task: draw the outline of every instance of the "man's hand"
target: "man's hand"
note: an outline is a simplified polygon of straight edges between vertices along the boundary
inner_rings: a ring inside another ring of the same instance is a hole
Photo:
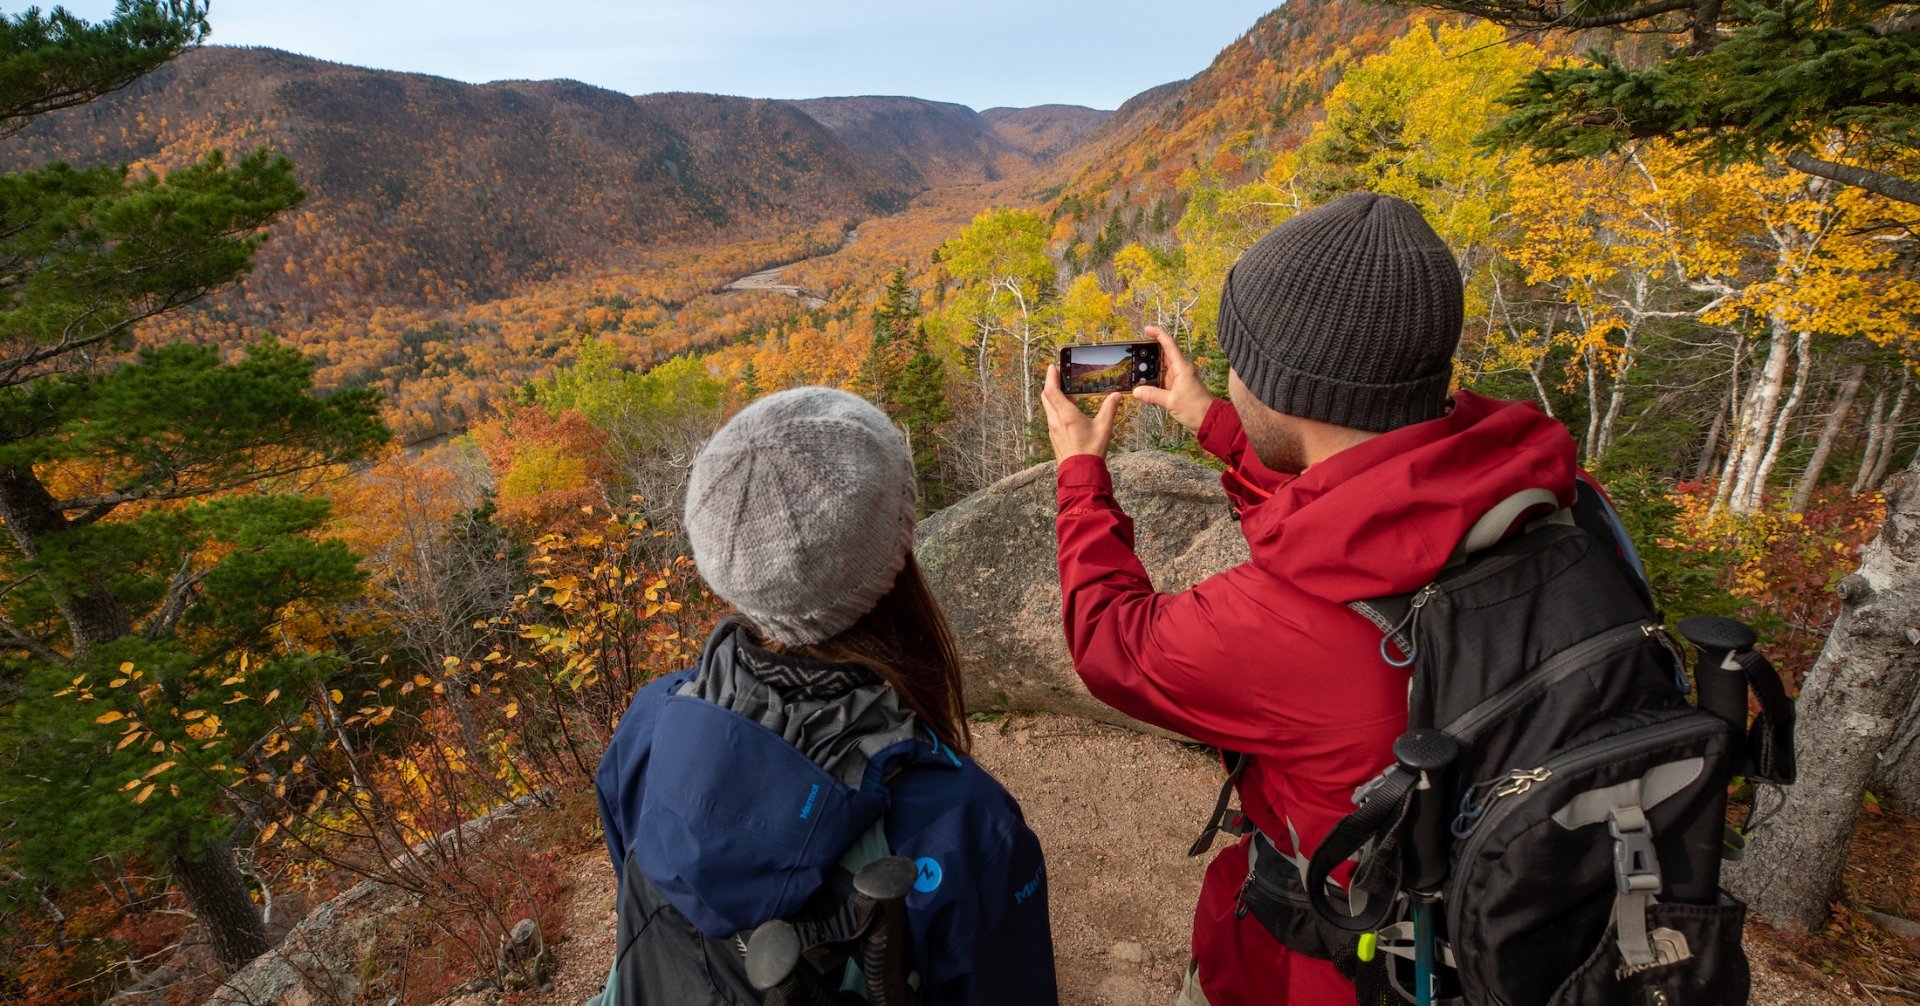
[[[1058,365],[1049,365],[1041,398],[1046,415],[1049,435],[1057,461],[1076,455],[1105,456],[1110,442],[1118,405],[1123,396],[1117,393],[1108,395],[1095,416],[1089,419],[1074,401],[1061,390]]]
[[[1144,332],[1161,345],[1165,388],[1143,385],[1133,388],[1133,395],[1144,403],[1165,408],[1175,420],[1190,431],[1197,433],[1215,399],[1191,363],[1180,352],[1175,340],[1158,327],[1147,327]]]

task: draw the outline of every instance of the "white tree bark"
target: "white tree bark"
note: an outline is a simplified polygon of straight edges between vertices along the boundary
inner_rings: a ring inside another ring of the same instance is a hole
[[[1876,458],[1869,476],[1867,488],[1872,489],[1881,485],[1886,479],[1899,446],[1899,433],[1911,392],[1911,373],[1902,365],[1900,390],[1884,424]]]
[[[1729,459],[1717,506],[1722,504],[1737,513],[1749,513],[1757,508],[1758,491],[1753,484],[1767,450],[1771,425],[1786,392],[1788,363],[1793,347],[1792,332],[1781,318],[1772,321],[1767,354],[1744,399],[1735,427],[1736,433],[1729,450]]]
[[[1920,690],[1917,690],[1891,743],[1877,756],[1876,771],[1868,789],[1877,796],[1890,801],[1899,810],[1910,815],[1920,812]]]
[[[1822,427],[1816,447],[1803,472],[1790,503],[1792,512],[1802,512],[1811,500],[1832,450],[1840,435],[1865,376],[1867,368],[1865,364],[1857,364],[1843,380],[1836,392],[1833,405]]]
[[[1858,471],[1850,491],[1857,496],[1866,491],[1867,484],[1879,456],[1879,444],[1885,428],[1887,390],[1883,387],[1877,390],[1868,415],[1869,424],[1867,437]]]
[[[1889,486],[1887,522],[1878,536],[1863,549],[1861,568],[1835,587],[1845,605],[1798,699],[1798,780],[1785,807],[1751,837],[1746,857],[1728,871],[1729,886],[1759,912],[1782,925],[1810,929],[1823,925],[1831,903],[1842,896],[1841,873],[1866,786],[1877,768],[1877,757],[1893,741],[1920,687],[1920,648],[1912,641],[1920,624],[1920,471],[1911,466]]]
[[[1743,499],[1735,498],[1735,512],[1754,512],[1760,509],[1764,501],[1765,491],[1782,449],[1790,434],[1793,420],[1804,397],[1811,368],[1811,334],[1803,331],[1797,334],[1794,344],[1794,379],[1791,389],[1772,421],[1765,452],[1756,468],[1748,485],[1748,496]]]

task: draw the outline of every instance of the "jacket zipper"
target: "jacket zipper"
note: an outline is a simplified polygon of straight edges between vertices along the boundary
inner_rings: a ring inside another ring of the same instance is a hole
[[[1459,716],[1444,728],[1444,732],[1470,744],[1486,727],[1564,679],[1598,656],[1645,638],[1654,638],[1660,627],[1654,623],[1642,621],[1621,625],[1580,642],[1545,661],[1524,678]]]

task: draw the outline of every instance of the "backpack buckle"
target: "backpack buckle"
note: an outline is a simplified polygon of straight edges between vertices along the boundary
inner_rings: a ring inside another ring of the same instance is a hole
[[[1613,809],[1608,816],[1608,830],[1614,841],[1614,869],[1617,892],[1621,894],[1659,894],[1664,887],[1649,822],[1639,805],[1631,806]]]

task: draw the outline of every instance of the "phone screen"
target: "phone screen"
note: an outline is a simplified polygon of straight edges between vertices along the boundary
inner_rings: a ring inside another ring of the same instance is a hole
[[[1059,352],[1059,367],[1062,389],[1067,395],[1080,396],[1129,391],[1139,385],[1159,385],[1162,375],[1162,355],[1159,343],[1152,341],[1115,343],[1078,344],[1062,347]]]

